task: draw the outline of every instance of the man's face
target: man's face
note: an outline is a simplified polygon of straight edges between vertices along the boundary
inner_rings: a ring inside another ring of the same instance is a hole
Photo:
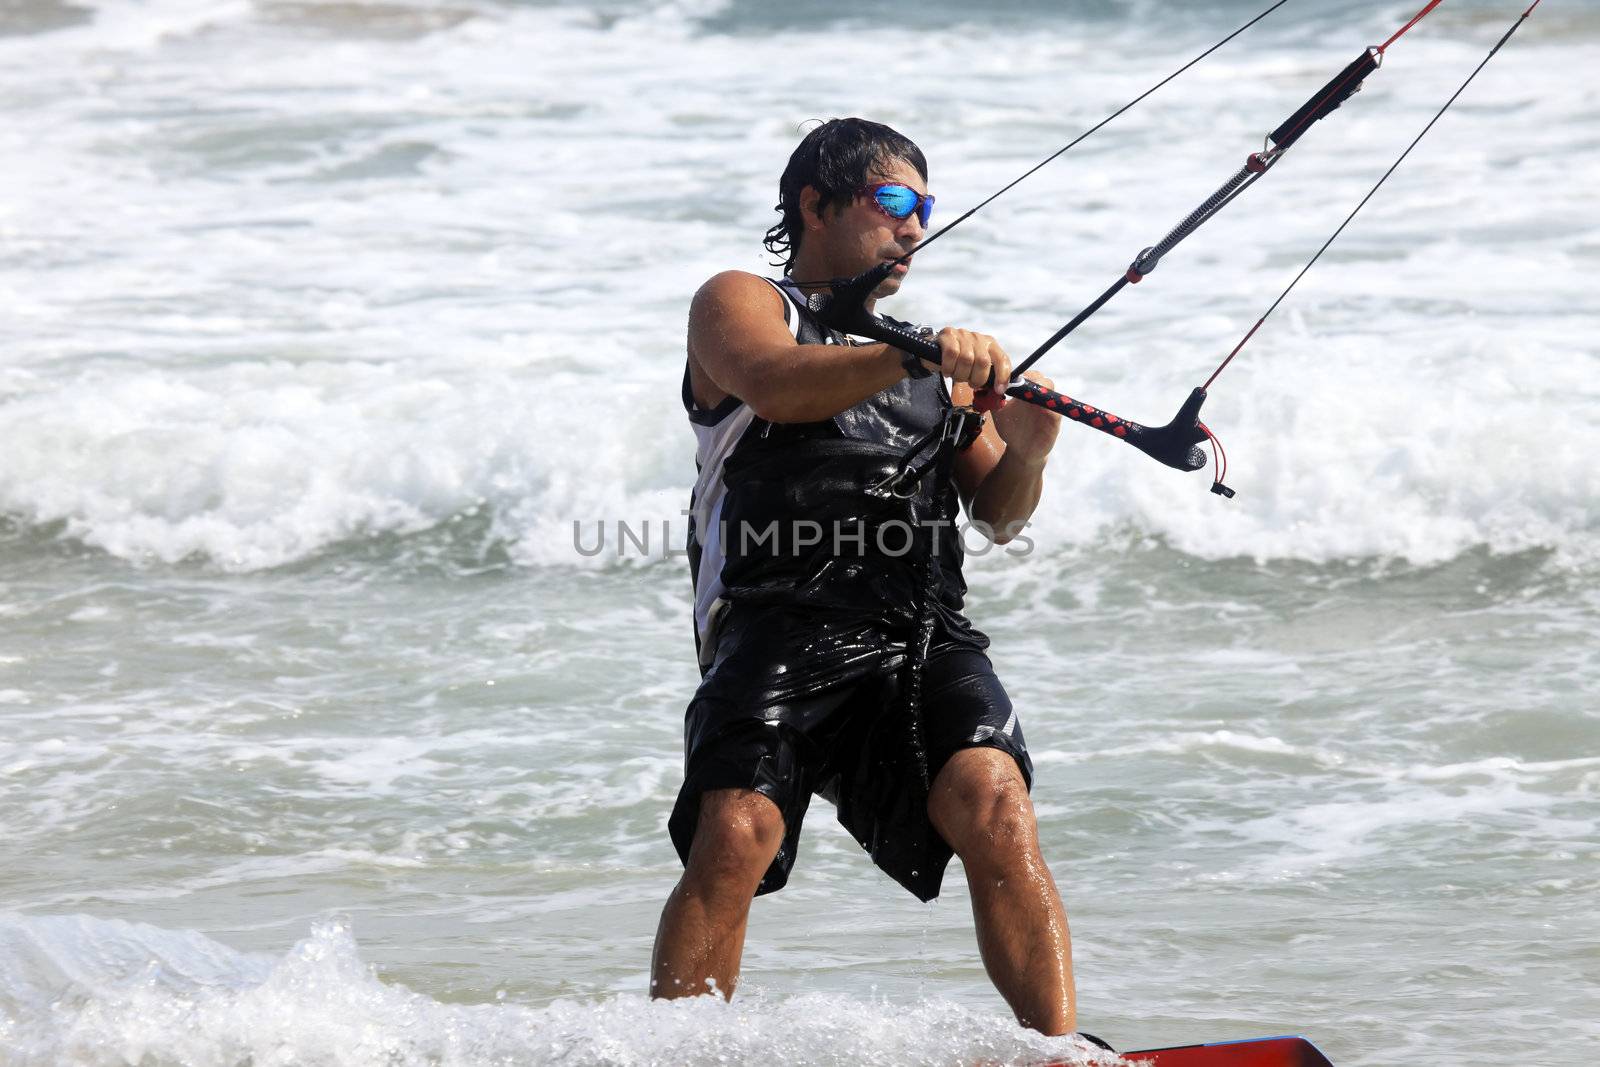
[[[830,206],[821,213],[821,241],[833,276],[853,276],[882,262],[896,259],[914,247],[923,237],[925,232],[915,212],[901,220],[894,219],[879,207],[870,195],[859,194],[850,202]],[[914,167],[902,160],[887,160],[874,167],[868,177],[867,186],[891,182],[903,184],[921,194],[927,193],[926,185]],[[874,291],[873,297],[881,298],[897,292],[910,267],[909,261],[899,265]]]

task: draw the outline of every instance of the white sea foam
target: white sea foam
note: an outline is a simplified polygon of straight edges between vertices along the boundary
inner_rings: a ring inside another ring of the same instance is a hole
[[[1251,14],[1237,3],[921,4],[914,31],[846,5],[501,3],[489,0],[213,4],[12,3],[0,19],[0,63],[0,828],[16,860],[0,871],[0,925],[0,1064],[186,1063],[927,1062],[1032,1057],[982,970],[956,872],[937,906],[915,908],[815,802],[791,888],[756,903],[740,999],[666,1007],[615,994],[640,991],[661,901],[681,869],[663,827],[682,774],[682,712],[696,684],[681,559],[638,569],[572,549],[572,521],[681,527],[693,457],[677,394],[687,299],[701,279],[728,266],[759,270],[777,174],[807,118],[863,112],[899,125],[929,148],[942,217],[971,204]],[[1149,1045],[1303,1027],[1347,1065],[1476,1063],[1485,1033],[1574,1067],[1599,1035],[1587,997],[1595,874],[1595,581],[1596,540],[1595,120],[1596,4],[1544,5],[1221,378],[1205,413],[1230,450],[1234,502],[1081,427],[1064,428],[1029,556],[972,559],[970,605],[1034,749],[1040,832],[1073,916],[1085,1026]],[[1411,13],[1363,3],[1289,6],[921,256],[895,314],[990,329],[1020,352],[1100,291],[1356,49]],[[1262,182],[1041,364],[1065,390],[1142,421],[1162,421],[1235,341],[1504,28],[1496,2],[1451,0],[1392,52],[1381,73]],[[361,948],[337,925],[285,948],[330,905],[358,916]],[[89,917],[139,918],[271,951],[241,955],[206,936]],[[805,46],[807,79],[773,78]]]
[[[798,91],[770,80],[768,51],[737,35],[740,14],[720,4],[638,4],[603,19],[579,9],[477,5],[222,7],[166,0],[129,16],[114,4],[54,38],[64,52],[0,38],[11,168],[0,219],[17,241],[0,266],[15,312],[0,328],[13,364],[0,379],[0,511],[128,559],[201,559],[247,571],[304,559],[350,539],[424,531],[480,507],[519,561],[558,566],[604,566],[572,549],[572,521],[680,522],[693,465],[676,393],[686,298],[702,278],[727,265],[755,269],[773,183],[802,118],[874,107],[927,142],[943,202],[960,207],[1113,106],[1190,46],[1114,26],[1137,50],[1090,48],[1068,22],[1043,21],[1002,58],[991,28],[928,28],[941,69],[861,28],[807,27],[825,57]],[[1065,429],[1036,531],[1054,543],[1084,543],[1130,525],[1202,557],[1449,559],[1476,545],[1503,552],[1542,546],[1581,563],[1600,557],[1596,313],[1585,284],[1600,241],[1580,191],[1600,167],[1583,136],[1593,109],[1566,72],[1596,62],[1596,44],[1545,34],[1533,19],[1219,383],[1205,415],[1230,449],[1236,501],[1074,426]],[[1324,43],[1280,38],[1272,48],[1225,51],[920,259],[900,313],[990,328],[1019,350],[1085,300],[1238,161],[1268,118],[1300,100],[1331,62]],[[1065,389],[1140,421],[1160,421],[1245,328],[1481,52],[1483,30],[1414,35],[1378,78],[1265,181],[1042,364]],[[873,65],[898,88],[862,100],[856,72]],[[1054,102],[1049,122],[1017,100]]]
[[[299,1064],[308,1067],[487,1067],[504,1064],[556,1064],[642,1067],[708,1063],[764,1065],[1037,1063],[1110,1064],[1124,1062],[1072,1038],[1048,1039],[945,1001],[895,1005],[814,994],[776,1000],[747,995],[730,1005],[713,996],[668,1003],[628,995],[592,1002],[559,1001],[543,1006],[449,1004],[380,980],[360,954],[347,923],[324,921],[282,958],[237,953],[196,933],[79,916],[27,917],[0,915],[0,947],[9,965],[0,977],[0,1030],[10,1067],[140,1064],[224,1067],[242,1062]]]

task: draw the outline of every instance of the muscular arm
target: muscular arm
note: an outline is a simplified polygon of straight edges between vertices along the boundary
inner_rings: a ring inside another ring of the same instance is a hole
[[[1004,544],[1013,538],[1035,511],[1042,494],[1044,467],[1059,428],[1060,415],[1011,400],[989,419],[977,441],[956,459],[955,478],[971,519],[992,529],[994,542]],[[958,384],[952,388],[952,398],[956,404],[971,403],[970,387]],[[1031,371],[1025,376],[1051,387],[1043,376]]]
[[[838,414],[905,377],[900,352],[883,343],[860,346],[797,344],[784,321],[783,298],[766,282],[750,274],[730,270],[712,278],[697,292],[690,310],[688,341],[692,385],[698,402],[709,408],[728,395],[738,396],[762,418],[778,423],[816,421]]]

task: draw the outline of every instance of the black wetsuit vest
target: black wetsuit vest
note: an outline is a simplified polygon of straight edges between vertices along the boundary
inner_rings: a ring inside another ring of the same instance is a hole
[[[965,591],[958,496],[950,474],[950,451],[934,463],[941,428],[953,424],[951,399],[941,376],[903,379],[829,419],[805,423],[770,423],[750,413],[736,443],[718,456],[720,486],[709,486],[705,469],[696,494],[720,493],[716,515],[697,508],[696,518],[721,524],[714,539],[691,527],[690,561],[698,592],[715,577],[727,605],[776,605],[817,609],[833,617],[871,617],[896,630],[915,627],[926,609],[935,612],[948,638],[983,649],[989,642],[961,615]],[[785,279],[786,316],[799,344],[852,343],[822,324],[807,307],[804,295]],[[685,374],[684,401],[696,423],[727,416],[740,404],[732,398],[713,413],[701,412],[693,403]],[[926,465],[923,476],[891,485],[920,441]],[[703,558],[701,548],[715,544],[717,559]],[[701,573],[708,565],[721,568],[716,576]]]

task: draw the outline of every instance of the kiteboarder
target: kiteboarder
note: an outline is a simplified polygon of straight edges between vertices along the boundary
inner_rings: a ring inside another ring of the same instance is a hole
[[[653,997],[734,992],[752,897],[784,886],[795,863],[802,820],[814,793],[834,803],[839,820],[884,871],[923,901],[937,896],[951,853],[961,856],[970,888],[980,954],[992,980],[1023,1024],[1051,1035],[1075,1029],[1075,998],[1067,917],[1039,844],[1031,800],[1032,767],[1018,717],[985,652],[989,642],[963,615],[963,540],[1013,544],[1037,505],[1061,416],[1042,407],[1012,401],[983,416],[972,408],[975,390],[1011,382],[1011,360],[993,337],[958,328],[924,332],[940,349],[938,366],[881,343],[860,343],[828,327],[818,313],[830,281],[895,261],[867,303],[898,292],[933,209],[923,152],[885,125],[851,117],[819,124],[797,146],[780,180],[779,219],[765,245],[786,260],[781,279],[728,270],[706,281],[691,303],[683,400],[698,441],[689,548],[701,682],[686,711],[686,774],[668,826],[685,869],[661,916],[652,965]]]

